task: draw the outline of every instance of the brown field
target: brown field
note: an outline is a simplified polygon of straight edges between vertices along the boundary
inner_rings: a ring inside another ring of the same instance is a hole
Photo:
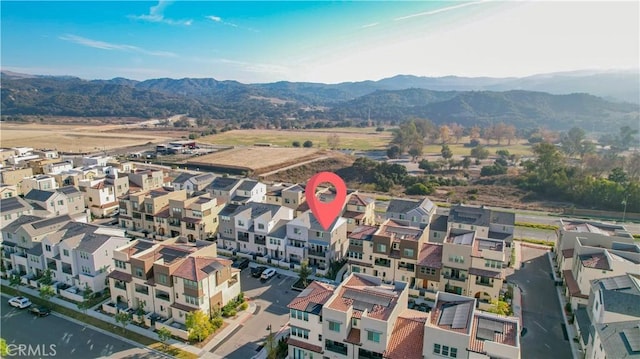
[[[31,147],[39,149],[46,148],[66,152],[89,152],[145,144],[149,142],[165,142],[168,138],[150,134],[146,135],[123,133],[110,133],[105,131],[111,131],[123,125],[67,125],[19,124],[1,122],[0,127],[0,146],[5,147]]]
[[[324,156],[322,150],[311,148],[290,148],[268,147],[243,147],[223,151],[203,156],[187,161],[187,163],[245,169],[261,173]]]

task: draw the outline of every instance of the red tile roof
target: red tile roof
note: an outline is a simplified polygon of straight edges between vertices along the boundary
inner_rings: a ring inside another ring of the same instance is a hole
[[[572,248],[570,249],[568,249],[562,250],[562,254],[564,258],[572,258],[574,253],[574,249]]]
[[[422,247],[418,256],[418,265],[431,268],[442,268],[442,260],[443,246],[437,244],[425,243]]]
[[[370,203],[371,203],[372,199],[368,197],[365,197],[355,193],[351,194],[349,199],[348,202],[349,205],[366,206]]]
[[[476,313],[473,318],[470,345],[469,350],[478,353],[487,353],[484,349],[484,342],[488,340],[493,342],[516,347],[516,336],[518,333],[517,322],[506,320],[495,315]],[[493,324],[489,330],[494,332],[492,334],[493,338],[489,339],[478,336],[478,332],[480,319]],[[497,328],[500,331],[496,331]]]
[[[583,266],[588,268],[592,268],[606,270],[611,270],[607,256],[603,253],[598,253],[596,254],[588,255],[584,255],[580,256],[581,261]]]
[[[323,353],[323,349],[321,346],[317,346],[304,341],[299,340],[292,338],[294,337],[289,337],[288,342],[286,342],[290,345],[318,353]]]
[[[345,342],[353,344],[360,345],[361,344],[360,329],[354,328],[352,328],[349,333],[345,341]]]
[[[337,295],[332,302],[327,303],[327,307],[344,312],[345,312],[354,304],[354,299],[349,297],[348,293],[353,291],[363,293],[370,297],[375,297],[381,300],[375,302],[388,302],[384,305],[372,303],[371,308],[367,313],[367,316],[374,319],[387,320],[398,302],[399,293],[383,287],[376,283],[370,281],[357,275],[353,274],[339,287]]]
[[[386,350],[384,357],[390,359],[423,359],[422,355],[424,334],[424,325],[429,314],[423,312],[406,309],[397,319]]]
[[[345,211],[342,217],[347,218],[360,219],[364,218],[364,213],[352,211]]]
[[[114,270],[106,277],[127,282],[131,282],[132,280],[132,275],[127,273],[121,272],[117,270]]]
[[[371,236],[378,230],[378,227],[374,226],[361,225],[361,226],[356,227],[353,232],[352,232],[348,235],[349,239],[364,240],[371,240]]]
[[[308,308],[309,304],[319,304],[323,305],[330,298],[333,293],[335,288],[333,286],[319,282],[315,281],[310,283],[306,289],[290,302],[287,308],[305,311]]]
[[[475,268],[470,268],[469,270],[469,274],[475,275],[477,276],[481,276],[493,278],[498,278],[503,279],[503,273],[499,271],[499,272]]]
[[[563,270],[563,274],[570,296],[582,298],[587,298],[589,297],[582,294],[581,295],[581,291],[577,282],[575,279],[571,270]]]
[[[216,265],[221,268],[231,266],[232,262],[233,261],[211,257],[187,257],[178,267],[173,274],[175,276],[198,282],[209,276],[212,271],[207,272],[203,269],[212,265]]]

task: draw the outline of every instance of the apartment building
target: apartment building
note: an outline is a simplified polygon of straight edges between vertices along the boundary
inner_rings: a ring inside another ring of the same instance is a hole
[[[298,184],[288,185],[287,186],[280,184],[282,185],[274,186],[269,188],[266,194],[266,203],[280,205],[296,210],[300,205],[306,201],[305,192],[304,188]]]
[[[45,236],[57,231],[73,219],[67,215],[58,216],[50,218],[46,218],[29,215],[24,215],[9,224],[5,225],[1,230],[2,234],[2,259],[4,268],[7,273],[15,273],[23,277],[25,282],[32,277],[39,277],[43,272],[45,268],[45,263],[42,257],[42,250],[41,241]]]
[[[221,201],[226,203],[230,203],[231,198],[235,196],[235,192],[240,185],[243,180],[230,177],[217,177],[211,182],[207,188],[207,192],[209,192],[212,197],[216,198]]]
[[[323,330],[323,308],[325,304],[332,296],[335,290],[335,286],[315,281],[313,281],[295,298],[288,305],[290,312],[290,318],[289,322],[290,330],[290,335],[288,340],[289,358],[300,359],[311,358],[315,356],[321,357],[324,351]]]
[[[139,191],[149,191],[154,189],[158,189],[169,183],[169,179],[165,177],[164,171],[158,170],[152,170],[136,169],[131,172],[126,174],[129,179],[130,189],[132,192]]]
[[[67,214],[73,217],[83,217],[85,210],[84,194],[71,185],[53,190],[42,190],[34,189],[28,192],[23,198],[41,213],[44,211],[44,216],[57,216]]]
[[[211,173],[205,173],[198,175],[192,176],[185,180],[183,184],[184,188],[189,195],[195,192],[205,192],[207,187],[214,181],[217,176]]]
[[[426,197],[421,200],[415,200],[394,198],[390,201],[385,215],[387,219],[393,220],[398,223],[408,226],[423,228],[428,227],[435,212],[436,208],[435,204]]]
[[[347,227],[345,218],[339,217],[325,230],[320,224],[310,211],[306,211],[287,223],[286,235],[287,237],[287,261],[297,263],[303,259],[308,259],[309,265],[315,267],[318,274],[327,273],[331,262],[340,260],[345,257],[349,246],[347,238]]]
[[[513,239],[513,235],[515,227],[515,213],[511,212],[506,212],[489,209],[484,206],[477,207],[468,205],[459,204],[451,207],[447,218],[448,230],[457,229],[475,231],[478,237],[495,239],[504,241],[509,248]]]
[[[24,178],[21,183],[21,189],[22,193],[29,193],[32,189],[45,190],[50,190],[58,188],[58,185],[54,177],[47,175],[36,175],[38,176]]]
[[[240,293],[240,272],[231,267],[231,260],[217,258],[216,246],[210,242],[200,241],[191,242],[183,237],[166,240],[160,243],[143,240],[135,240],[115,250],[112,257],[116,268],[108,275],[111,298],[111,302],[103,305],[103,310],[112,313],[122,310],[144,308],[146,324],[156,328],[167,327],[175,335],[186,339],[188,335],[185,326],[186,314],[198,310],[209,313],[214,309],[223,306]]]
[[[357,193],[348,194],[346,201],[346,205],[341,216],[347,220],[347,233],[352,232],[357,227],[363,225],[371,226],[376,224],[375,211],[375,201],[371,198],[362,195]]]
[[[114,250],[128,243],[129,239],[124,237],[124,231],[116,228],[104,227],[78,222],[69,222],[53,233],[48,234],[41,241],[43,257],[43,263],[46,263],[46,267],[52,271],[52,276],[56,281],[80,288],[87,286],[95,292],[104,290],[107,276],[112,269]]]
[[[25,200],[20,197],[15,196],[7,198],[0,198],[0,227],[3,227],[19,218],[20,216],[27,215],[32,215],[34,210],[32,206]]]
[[[176,178],[172,180],[173,189],[176,190],[185,190],[185,183],[191,178],[197,176],[194,174],[186,172],[181,172]]]
[[[586,359],[623,358],[640,357],[640,304],[640,279],[637,275],[626,274],[592,281],[587,307],[581,306],[576,310],[574,324],[579,334],[579,340]]]
[[[106,178],[97,178],[99,179],[88,180],[81,180],[79,183],[79,188],[84,194],[85,205],[90,211],[93,216],[99,218],[114,214],[114,213],[118,207],[118,202],[114,186],[107,182]]]
[[[218,214],[224,206],[218,204],[217,200],[206,195],[188,198],[185,190],[169,191],[162,189],[132,193],[121,198],[119,202],[120,226],[132,232],[137,232],[141,236],[147,236],[151,238],[162,239],[180,236],[184,236],[192,240],[198,239],[202,240],[215,237],[218,226]]]
[[[220,212],[219,216],[220,220],[218,245],[230,250],[253,254],[261,256],[267,256],[271,255],[271,258],[278,259],[283,257],[285,253],[280,253],[279,246],[271,248],[271,253],[267,244],[267,236],[274,236],[274,231],[282,232],[282,225],[281,221],[287,221],[293,219],[293,210],[283,206],[263,203],[249,202],[243,205],[229,204]]]
[[[475,299],[450,293],[437,292],[435,304],[424,327],[423,344],[423,357],[430,358],[448,357],[453,358],[471,358],[475,359],[486,358],[510,358],[517,359],[521,358],[520,349],[520,331],[518,318],[506,317],[475,310]]]

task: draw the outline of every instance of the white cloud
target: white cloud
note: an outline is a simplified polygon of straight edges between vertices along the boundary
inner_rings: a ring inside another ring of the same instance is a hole
[[[368,28],[373,27],[379,25],[379,23],[377,22],[373,23],[367,24],[366,25],[362,25],[361,28]]]
[[[207,16],[204,17],[216,23],[228,26],[245,30],[253,32],[259,32],[258,30],[248,27],[240,26],[234,23],[223,20],[220,16],[211,15]]]
[[[206,16],[206,18],[211,20],[215,22],[221,22],[222,20],[222,18],[218,16],[210,15],[212,16]]]
[[[130,15],[129,18],[137,20],[150,22],[163,23],[171,25],[177,25],[190,26],[194,21],[190,19],[184,20],[179,20],[169,19],[164,17],[164,12],[165,8],[171,4],[171,1],[166,1],[160,0],[157,5],[151,6],[148,14],[136,15]]]
[[[425,12],[417,13],[401,17],[395,18],[396,21],[408,19],[416,17],[427,16],[449,11],[469,6],[476,5],[486,2],[486,0],[478,1],[460,4],[447,7]]]
[[[67,34],[59,37],[60,39],[85,46],[105,50],[112,50],[134,52],[152,56],[167,57],[177,57],[177,54],[166,51],[159,51],[149,50],[135,46],[124,44],[118,44],[97,40],[87,38],[71,34]]]

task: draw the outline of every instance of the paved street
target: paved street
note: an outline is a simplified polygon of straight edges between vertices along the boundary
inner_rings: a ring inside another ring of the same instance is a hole
[[[219,345],[210,351],[225,358],[249,359],[259,351],[268,333],[267,326],[271,325],[274,333],[280,330],[289,320],[289,312],[286,305],[300,293],[289,289],[298,278],[282,276],[280,279],[275,276],[265,283],[251,276],[250,269],[243,269],[241,282],[243,293],[258,305],[257,313],[246,321],[238,330]]]
[[[522,262],[525,266],[506,278],[509,282],[516,283],[522,290],[523,326],[528,329],[526,335],[521,338],[522,358],[571,358],[571,352],[569,343],[565,338],[562,327],[563,322],[561,309],[554,284],[551,278],[551,271],[545,250],[531,248],[522,246]]]
[[[10,347],[16,355],[7,357],[14,358],[51,357],[70,359],[81,359],[105,357],[160,358],[160,355],[135,347],[128,343],[57,316],[53,314],[46,317],[40,318],[34,316],[26,310],[16,309],[7,304],[7,296],[0,297],[2,314],[1,323],[2,331],[1,335],[9,345],[31,344],[32,350],[41,350],[37,355],[32,351],[31,355],[19,355],[15,346]]]

